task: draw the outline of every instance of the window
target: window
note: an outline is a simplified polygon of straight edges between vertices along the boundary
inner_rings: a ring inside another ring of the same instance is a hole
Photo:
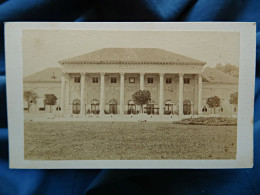
[[[148,83],[153,83],[153,78],[148,78]]]
[[[98,83],[98,77],[93,77],[92,79],[92,83]]]
[[[91,113],[95,114],[99,114],[100,112],[99,108],[99,104],[98,100],[94,99],[91,101]]]
[[[172,83],[172,78],[166,78],[166,84],[168,84]]]
[[[75,77],[74,80],[75,83],[80,83],[80,77]]]
[[[184,78],[184,84],[190,84],[190,78]]]
[[[111,83],[117,83],[117,78],[115,77],[111,77]]]
[[[76,99],[76,100],[73,101],[72,110],[73,110],[73,114],[79,114],[80,112],[80,101]]]
[[[129,83],[135,83],[135,78],[133,77],[129,77]]]

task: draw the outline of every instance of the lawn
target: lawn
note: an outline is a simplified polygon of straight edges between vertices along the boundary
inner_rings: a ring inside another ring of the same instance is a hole
[[[25,159],[34,160],[117,160],[122,159],[126,160],[159,159],[236,159],[236,152],[237,126],[215,126],[195,125],[175,124],[168,122],[90,122],[78,121],[76,122],[25,122],[24,135],[24,141]]]

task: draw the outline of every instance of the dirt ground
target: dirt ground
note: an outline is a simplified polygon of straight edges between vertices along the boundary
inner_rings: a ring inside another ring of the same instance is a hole
[[[25,122],[24,135],[24,142],[25,159],[36,160],[119,160],[168,159],[236,159],[236,154],[237,126],[210,126],[175,124],[167,122],[78,122]]]

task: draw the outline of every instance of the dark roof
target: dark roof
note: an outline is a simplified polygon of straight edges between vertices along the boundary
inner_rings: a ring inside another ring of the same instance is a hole
[[[26,82],[61,82],[61,68],[59,67],[56,67],[52,68],[48,68],[38,72],[32,74],[23,78],[23,81]]]
[[[61,82],[61,68],[59,67],[55,67],[53,68],[48,68],[38,72],[32,74],[28,76],[24,77],[23,81],[26,82]],[[225,73],[214,68],[211,68],[207,67],[208,68],[205,68],[203,74],[202,72],[203,82],[220,83],[232,83],[237,84],[238,82],[238,78],[230,76],[229,74]],[[54,74],[55,78],[53,76]]]
[[[209,82],[214,83],[226,83],[237,84],[239,81],[239,79],[230,75],[219,70],[215,68],[211,68],[207,67],[208,68],[205,68],[202,74],[203,79]]]
[[[137,64],[141,64],[145,63],[154,64],[191,64],[204,65],[207,63],[202,61],[188,57],[178,54],[166,50],[155,48],[105,48],[98,50],[85,54],[74,57],[59,61],[60,64]]]

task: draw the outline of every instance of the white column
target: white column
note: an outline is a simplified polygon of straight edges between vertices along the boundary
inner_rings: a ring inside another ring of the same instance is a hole
[[[66,88],[65,91],[64,103],[66,112],[72,113],[69,111],[71,111],[70,106],[70,75],[68,74],[66,74],[65,78],[66,82],[65,87]]]
[[[104,100],[105,90],[104,92],[105,84],[105,73],[101,72],[103,73],[100,73],[101,77],[101,84],[100,99],[100,114],[104,114]]]
[[[164,95],[164,73],[160,73],[160,86],[159,101],[159,114],[162,115],[164,114],[164,108],[163,110],[164,103],[163,105]]]
[[[61,104],[60,105],[61,109],[61,113],[64,114],[65,112],[65,73],[62,73],[61,80],[61,102],[60,100]]]
[[[81,85],[81,98],[80,105],[81,105],[80,109],[80,113],[82,116],[85,115],[85,73],[81,73],[81,77],[80,81]]]
[[[140,73],[140,90],[144,90],[144,73]]]
[[[202,75],[200,74],[198,74],[198,88],[199,86],[198,95],[198,115],[201,115],[202,113]]]
[[[179,116],[182,116],[183,114],[183,75],[184,75],[183,73],[179,73]]]
[[[125,80],[124,74],[126,73],[120,73],[120,114],[122,114],[123,116],[124,112],[124,78]]]

